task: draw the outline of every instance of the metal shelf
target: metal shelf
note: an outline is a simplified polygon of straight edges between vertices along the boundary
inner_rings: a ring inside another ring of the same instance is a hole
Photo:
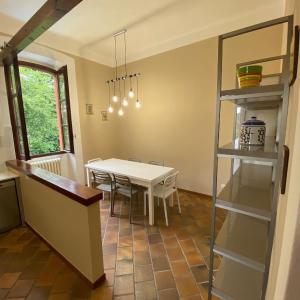
[[[229,258],[254,269],[261,272],[264,272],[265,266],[266,246],[268,227],[268,222],[233,212],[229,212],[215,242],[214,252],[223,256]]]
[[[240,145],[238,138],[233,142],[218,148],[217,153],[219,157],[229,157],[245,159],[258,161],[258,160],[274,162],[278,159],[277,147],[276,142],[274,137],[266,137],[265,144],[264,146],[254,146]]]
[[[232,101],[240,99],[247,99],[252,101],[262,102],[260,101],[265,101],[267,96],[268,97],[279,96],[276,100],[280,100],[282,95],[283,95],[284,88],[283,84],[276,84],[272,85],[268,85],[256,87],[252,87],[240,89],[223,90],[220,94],[220,100],[225,101],[223,100],[228,100]]]
[[[257,300],[261,299],[262,288],[263,280],[263,273],[255,270],[231,260],[224,257],[223,256],[220,266],[219,270],[214,281],[212,290],[212,294],[224,300]]]
[[[222,190],[217,197],[216,202],[216,207],[226,209],[230,211],[237,212],[257,218],[269,221],[271,220],[271,206],[273,186],[272,179],[273,166],[261,165],[246,163],[242,163],[242,164]]]
[[[279,107],[282,103],[282,97],[280,96],[276,96],[272,97],[264,97],[252,99],[237,99],[233,101],[236,105],[243,107],[250,110],[259,110],[274,109]]]

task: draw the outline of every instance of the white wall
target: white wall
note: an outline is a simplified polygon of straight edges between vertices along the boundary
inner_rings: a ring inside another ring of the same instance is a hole
[[[299,221],[300,209],[300,186],[299,182],[300,174],[300,108],[300,60],[298,66],[298,76],[296,81],[290,90],[288,119],[286,140],[286,144],[290,150],[290,157],[286,193],[279,200],[276,230],[272,258],[272,262],[269,281],[268,296],[268,300],[295,300],[299,299],[300,289],[298,277],[293,277],[295,274],[295,267],[299,266],[299,225],[297,229],[297,222]],[[300,1],[286,0],[286,15],[294,14],[294,25],[300,24]]]
[[[8,104],[5,84],[4,73],[4,68],[0,66],[0,171],[2,171],[6,168],[5,165],[5,161],[12,159],[15,159],[14,143],[13,140],[12,131],[9,114]]]

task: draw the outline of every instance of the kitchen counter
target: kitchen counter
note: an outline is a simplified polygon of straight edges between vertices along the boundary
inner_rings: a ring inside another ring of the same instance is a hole
[[[19,177],[18,175],[8,170],[3,170],[5,171],[0,171],[0,181],[4,181],[17,178]]]

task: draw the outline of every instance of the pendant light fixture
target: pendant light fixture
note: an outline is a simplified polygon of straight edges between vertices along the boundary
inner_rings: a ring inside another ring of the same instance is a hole
[[[138,94],[138,77],[136,77],[136,78],[137,92],[136,90],[137,95],[136,104],[135,103],[136,107],[136,108],[140,108],[141,106],[141,105]]]
[[[107,111],[111,113],[114,111],[113,104],[119,102],[119,106],[118,113],[119,116],[123,116],[124,112],[123,108],[127,107],[130,103],[130,99],[134,98],[135,94],[133,87],[133,80],[136,79],[136,88],[137,86],[136,95],[137,96],[135,106],[140,109],[141,104],[138,95],[138,77],[142,74],[138,73],[127,74],[127,45],[126,34],[127,30],[125,29],[119,32],[118,32],[113,35],[114,41],[114,50],[115,72],[115,78],[105,81],[108,85],[109,92],[109,96],[108,107]],[[117,40],[120,35],[123,35],[124,51],[124,75],[119,75],[117,51]],[[129,91],[126,92],[126,86],[127,88],[126,81],[129,80]],[[113,94],[111,98],[111,85],[113,85]],[[121,84],[123,84],[122,89]],[[121,94],[121,89],[123,91]],[[117,93],[117,89],[119,90]]]
[[[108,82],[108,112],[111,113],[113,112],[113,108],[111,104],[110,88],[110,84]]]
[[[123,106],[126,106],[124,107],[128,106],[128,101],[126,95],[126,78],[124,77],[121,79],[123,80],[124,94],[123,103],[122,101]]]

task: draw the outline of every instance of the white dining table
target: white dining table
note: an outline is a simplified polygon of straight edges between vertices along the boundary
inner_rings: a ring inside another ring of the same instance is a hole
[[[87,174],[87,180],[88,186],[91,186],[91,171],[97,171],[106,172],[110,174],[116,174],[126,176],[130,179],[132,183],[148,188],[149,219],[149,224],[154,226],[154,203],[153,190],[154,186],[158,184],[174,171],[174,168],[143,163],[113,158],[110,159],[94,161],[85,165],[86,170]]]

